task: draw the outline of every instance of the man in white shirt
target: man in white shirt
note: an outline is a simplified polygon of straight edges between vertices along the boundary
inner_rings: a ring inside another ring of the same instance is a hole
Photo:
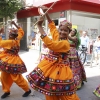
[[[81,41],[81,45],[79,46],[83,46],[82,45],[88,49],[89,45],[89,37],[87,36],[87,32],[85,31],[83,31],[82,34],[81,38],[80,36]],[[88,58],[86,57],[85,65],[86,63],[87,65]]]
[[[88,38],[87,33],[88,32],[84,31],[83,30],[82,37],[80,37],[81,41],[81,45],[83,45],[88,48],[89,42],[89,36]]]

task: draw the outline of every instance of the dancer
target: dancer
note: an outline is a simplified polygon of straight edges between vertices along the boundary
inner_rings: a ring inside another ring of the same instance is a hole
[[[46,100],[80,100],[76,93],[75,86],[73,78],[73,75],[71,70],[69,66],[69,57],[68,59],[67,54],[70,49],[70,45],[67,39],[67,37],[69,33],[70,29],[69,27],[69,23],[64,21],[60,24],[59,29],[59,33],[54,23],[46,13],[47,20],[48,18],[49,25],[50,31],[51,29],[52,40],[49,38],[45,32],[42,27],[43,19],[43,17],[40,17],[38,24],[39,25],[37,25],[41,35],[41,38],[42,40],[49,49],[50,50],[48,54],[37,66],[28,76],[27,74],[27,78],[32,88],[44,94],[45,94]],[[42,9],[44,10],[47,8],[43,7]]]
[[[98,36],[97,39],[94,44],[95,48],[94,54],[95,52],[95,57],[98,57],[98,59],[96,58],[95,60],[97,65],[97,61],[99,60],[99,66],[100,64],[100,36]],[[96,96],[100,98],[100,84],[93,92]]]
[[[2,40],[2,38],[0,38],[0,47],[4,48],[4,51],[0,53],[0,62],[1,78],[2,88],[4,92],[4,94],[0,97],[2,98],[6,98],[9,94],[10,96],[10,88],[13,82],[14,82],[26,92],[21,96],[26,97],[31,93],[31,91],[26,80],[23,78],[22,73],[28,72],[27,71],[26,67],[24,63],[18,54],[19,50],[20,42],[21,39],[24,35],[24,31],[18,26],[16,24],[13,20],[12,23],[14,25],[15,25],[18,30],[17,32],[15,29],[10,30],[9,35],[9,39],[7,40]]]
[[[74,81],[77,89],[80,89],[84,83],[83,81],[87,81],[86,76],[85,70],[82,64],[80,59],[79,59],[77,50],[79,46],[81,41],[80,42],[79,34],[76,29],[72,29],[72,30],[69,35],[68,37],[70,45],[69,59],[70,63],[70,67],[72,70],[74,78]]]

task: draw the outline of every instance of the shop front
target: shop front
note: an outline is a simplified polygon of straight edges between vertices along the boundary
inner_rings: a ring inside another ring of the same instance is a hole
[[[81,36],[82,31],[87,31],[90,38],[93,39],[94,39],[99,35],[100,31],[100,12],[99,10],[100,4],[96,2],[91,2],[88,0],[64,0],[62,1],[60,3],[60,1],[55,4],[52,10],[49,11],[50,16],[55,23],[57,27],[58,27],[58,26],[60,22],[61,21],[65,19],[66,19],[71,22],[72,22],[74,28],[78,28],[77,29],[80,33]],[[30,45],[31,39],[32,38],[28,38],[31,36],[32,32],[37,33],[39,32],[36,26],[34,26],[34,24],[38,19],[39,16],[37,8],[33,7],[35,8],[30,8],[23,10],[22,10],[17,13],[17,17],[20,24],[21,23],[25,32],[25,36],[21,42],[21,45],[24,45],[20,47],[22,48],[20,49],[27,50],[29,43]],[[41,45],[40,41],[39,34],[35,35],[37,36],[38,40],[35,40],[36,44],[35,50],[36,49],[40,50],[40,43]],[[46,19],[45,22],[43,25],[44,28],[46,32],[49,32],[48,27],[48,23]],[[51,4],[47,4],[48,8]]]

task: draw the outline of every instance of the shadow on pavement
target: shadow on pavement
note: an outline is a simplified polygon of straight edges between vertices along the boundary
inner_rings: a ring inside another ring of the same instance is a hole
[[[93,91],[100,83],[100,76],[94,76],[96,77],[91,77],[87,78],[87,82],[86,83],[85,81],[83,86],[79,91],[78,89],[77,93],[81,100],[100,100],[100,98],[96,97],[93,93]]]

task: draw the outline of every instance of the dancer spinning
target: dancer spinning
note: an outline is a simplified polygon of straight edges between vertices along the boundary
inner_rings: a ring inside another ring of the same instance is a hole
[[[77,95],[76,93],[75,86],[73,78],[73,75],[71,70],[69,66],[69,58],[67,56],[70,49],[70,45],[67,39],[68,38],[69,30],[70,32],[69,23],[67,22],[62,22],[59,27],[59,33],[53,21],[49,18],[48,14],[46,14],[47,18],[49,22],[49,27],[51,31],[52,39],[52,40],[49,38],[45,32],[42,27],[43,19],[43,17],[40,17],[38,24],[38,28],[41,34],[41,38],[42,40],[45,44],[50,50],[48,54],[28,76],[27,74],[27,78],[32,88],[44,94],[45,94],[46,100],[80,100]],[[42,7],[43,10],[46,11],[46,7]]]
[[[22,28],[18,27],[14,21],[12,21],[12,24],[15,25],[18,30],[19,31],[14,30],[14,29],[9,32],[9,39],[7,40],[2,40],[2,38],[0,38],[0,47],[4,48],[4,51],[0,53],[0,62],[1,78],[2,88],[4,92],[4,94],[0,97],[2,98],[6,98],[9,94],[10,96],[10,88],[13,82],[14,82],[26,92],[21,96],[26,97],[31,93],[31,91],[26,80],[23,78],[22,73],[28,72],[27,71],[26,67],[24,63],[25,62],[23,62],[18,54],[19,50],[20,42],[21,39],[24,35],[24,30],[23,32]]]

